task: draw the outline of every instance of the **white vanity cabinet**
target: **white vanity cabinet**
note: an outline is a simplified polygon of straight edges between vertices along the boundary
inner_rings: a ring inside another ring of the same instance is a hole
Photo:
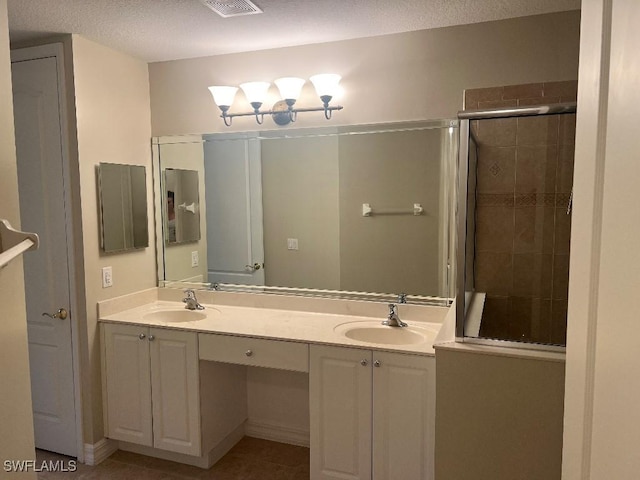
[[[434,429],[435,421],[435,359],[431,357],[348,348],[311,345],[310,350],[310,386],[311,480],[330,479],[372,480],[433,480]]]
[[[201,455],[199,368],[197,334],[193,332],[129,325],[102,323],[104,405],[105,411],[105,437],[190,455]]]

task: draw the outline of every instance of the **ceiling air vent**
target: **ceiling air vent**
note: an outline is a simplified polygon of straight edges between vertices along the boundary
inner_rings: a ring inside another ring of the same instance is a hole
[[[199,0],[205,5],[223,18],[245,15],[249,15],[263,13],[262,10],[249,0]]]

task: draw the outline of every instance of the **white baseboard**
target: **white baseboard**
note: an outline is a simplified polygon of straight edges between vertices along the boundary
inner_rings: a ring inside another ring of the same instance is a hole
[[[244,429],[247,436],[300,446],[309,447],[310,443],[310,434],[309,430],[289,426],[280,424],[265,422],[248,419]]]
[[[104,438],[94,444],[84,444],[84,464],[92,466],[97,465],[106,459],[118,450],[118,443],[119,442]]]

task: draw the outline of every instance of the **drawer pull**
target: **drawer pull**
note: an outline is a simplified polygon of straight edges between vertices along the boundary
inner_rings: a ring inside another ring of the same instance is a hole
[[[245,354],[247,357],[251,357],[253,354],[252,349],[251,351],[250,349],[246,351]]]
[[[368,362],[366,359],[364,359],[360,361],[360,364],[363,366],[367,366]]]
[[[144,340],[142,339],[146,338],[146,335],[144,333],[140,333],[139,335],[139,339]]]
[[[381,366],[381,362],[379,360],[375,360],[374,362],[374,366],[376,367],[380,367]]]

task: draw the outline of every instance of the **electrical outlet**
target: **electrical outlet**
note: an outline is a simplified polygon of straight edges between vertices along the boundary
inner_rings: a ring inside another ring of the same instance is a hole
[[[288,238],[287,241],[287,249],[290,250],[298,250],[298,239],[296,238]]]
[[[111,266],[107,266],[102,268],[102,288],[106,288],[114,286],[113,285],[113,277],[112,268]]]
[[[197,267],[199,264],[199,255],[198,251],[192,251],[191,254],[191,267]]]

